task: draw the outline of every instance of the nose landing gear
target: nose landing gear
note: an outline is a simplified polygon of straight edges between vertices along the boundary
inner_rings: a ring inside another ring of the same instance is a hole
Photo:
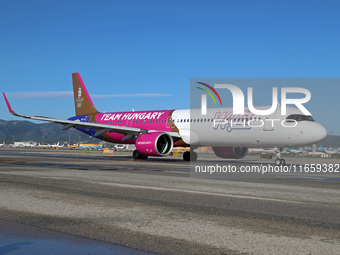
[[[275,148],[276,155],[277,157],[275,161],[275,165],[278,166],[284,166],[286,163],[284,159],[282,158],[281,157],[281,152],[285,149],[283,148]]]

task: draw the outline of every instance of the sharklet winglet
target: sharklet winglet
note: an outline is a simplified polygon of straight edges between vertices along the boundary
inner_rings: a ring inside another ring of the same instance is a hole
[[[9,112],[13,115],[18,117],[27,118],[32,118],[29,116],[18,114],[14,111],[9,102],[4,92],[3,95],[5,99]]]
[[[4,92],[3,95],[5,99],[8,109],[11,114],[15,113],[12,108]]]

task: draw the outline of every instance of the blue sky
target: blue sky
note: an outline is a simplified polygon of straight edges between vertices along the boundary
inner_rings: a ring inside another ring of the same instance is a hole
[[[0,89],[7,93],[13,107],[17,112],[29,115],[33,114],[64,118],[74,115],[73,99],[69,93],[72,89],[71,72],[80,72],[90,94],[97,95],[92,99],[99,111],[115,111],[161,109],[188,108],[190,104],[190,78],[218,78],[231,77],[240,78],[291,77],[322,78],[339,77],[340,56],[339,45],[339,17],[340,1],[301,1],[184,1],[85,1],[18,1],[0,1]],[[312,98],[308,105],[315,119],[323,124],[331,134],[340,134],[339,101],[340,87],[333,85],[310,86]],[[0,107],[0,119],[17,119],[8,114],[4,100]],[[256,96],[258,104],[270,104],[267,97]],[[129,95],[142,93],[147,95]],[[40,93],[45,91],[57,93]]]

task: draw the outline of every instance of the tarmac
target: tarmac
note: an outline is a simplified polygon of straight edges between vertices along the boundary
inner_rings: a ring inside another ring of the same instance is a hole
[[[32,248],[33,241],[26,242],[8,237],[19,231],[24,238],[33,238],[21,228],[32,228],[40,237],[45,236],[47,241],[55,240],[48,231],[53,231],[54,235],[62,235],[63,240],[78,238],[100,243],[97,247],[110,249],[108,253],[103,250],[86,250],[91,254],[121,254],[123,248],[129,248],[130,254],[146,254],[150,253],[163,254],[340,254],[340,176],[336,165],[340,163],[340,159],[285,158],[288,166],[305,171],[246,174],[240,173],[198,174],[194,172],[196,166],[216,166],[216,164],[235,167],[237,171],[246,166],[273,166],[273,160],[260,159],[255,156],[247,156],[241,160],[223,160],[204,154],[199,162],[191,163],[185,162],[179,157],[153,158],[135,161],[127,154],[104,155],[99,152],[32,149],[14,149],[0,148],[0,225],[2,240],[0,250],[7,254],[19,254],[20,249]],[[310,170],[323,164],[324,171]],[[19,243],[18,250],[6,250],[5,247],[15,247]],[[82,250],[73,250],[71,254],[83,254]]]

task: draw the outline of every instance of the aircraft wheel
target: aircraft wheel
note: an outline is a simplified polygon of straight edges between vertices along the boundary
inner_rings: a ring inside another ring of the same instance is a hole
[[[281,164],[283,167],[286,163],[284,159],[281,159]]]
[[[277,158],[275,161],[275,165],[278,166],[280,166],[282,163],[281,159]]]
[[[190,161],[190,152],[189,151],[185,151],[183,155],[183,160],[186,161]]]
[[[196,152],[192,152],[186,151],[185,153],[184,151],[183,157],[184,161],[196,161],[197,159],[197,154]]]
[[[140,159],[141,155],[139,152],[140,151],[134,150],[132,155],[133,159],[136,159],[134,160],[139,159]]]
[[[143,155],[138,152],[138,150],[134,150],[133,153],[133,159],[135,160],[142,159],[140,160],[145,160],[149,157],[144,155]]]
[[[190,161],[194,162],[195,160],[196,162],[198,155],[197,157],[197,153],[193,151],[194,152],[190,152]]]
[[[284,166],[286,163],[284,159],[277,158],[275,161],[275,165],[278,166]]]
[[[135,160],[139,159],[140,155],[140,153],[136,150],[134,150],[133,153],[133,159]]]

